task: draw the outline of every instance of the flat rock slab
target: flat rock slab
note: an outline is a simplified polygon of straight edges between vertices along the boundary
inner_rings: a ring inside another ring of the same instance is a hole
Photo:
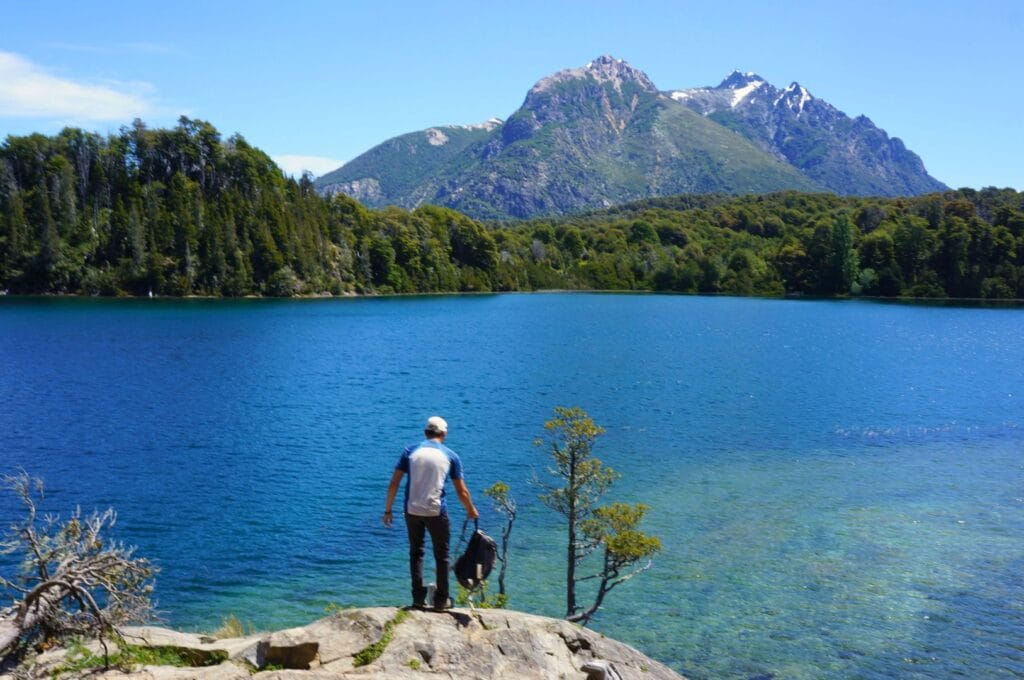
[[[315,642],[318,648],[316,661],[310,667],[318,665],[338,664],[352,668],[351,660],[356,653],[380,639],[383,634],[385,624],[396,616],[398,610],[394,608],[366,608],[345,610],[305,626],[272,633],[268,639],[272,652]],[[270,661],[288,668],[299,668],[296,664],[282,663],[278,661]]]
[[[88,675],[89,678],[98,678],[104,680],[117,680],[127,678],[133,678],[139,680],[246,680],[252,676],[250,670],[240,665],[229,661],[216,666],[197,668],[185,668],[161,666],[146,666],[128,673],[118,670],[113,670],[97,675]],[[72,677],[63,674],[59,677]]]
[[[446,612],[408,611],[404,620],[393,627],[393,636],[378,658],[362,667],[354,666],[354,656],[383,637],[387,623],[394,620],[401,610],[394,608],[367,608],[342,611],[306,626],[265,634],[225,640],[149,627],[129,629],[130,643],[227,653],[230,659],[218,665],[192,668],[150,667],[88,675],[93,678],[164,680],[231,680],[253,676],[267,680],[312,680],[316,678],[346,678],[404,680],[431,674],[462,680],[493,680],[511,678],[519,680],[679,680],[682,676],[631,647],[565,621],[507,610],[452,609]],[[34,670],[47,668],[44,663]]]

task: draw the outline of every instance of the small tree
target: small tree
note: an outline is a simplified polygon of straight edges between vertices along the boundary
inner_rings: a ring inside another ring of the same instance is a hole
[[[498,579],[499,591],[498,597],[502,600],[502,604],[507,601],[506,581],[507,565],[507,557],[512,529],[517,513],[517,506],[515,500],[510,494],[509,486],[502,481],[498,481],[484,491],[485,495],[492,499],[496,511],[505,517],[506,523],[501,533],[501,547],[498,557],[501,566]]]
[[[652,556],[661,550],[661,542],[659,538],[645,534],[636,529],[649,507],[642,504],[631,505],[620,503],[614,503],[607,506],[596,508],[592,517],[581,522],[581,529],[589,544],[597,548],[603,547],[603,558],[601,571],[578,580],[599,579],[594,601],[589,608],[569,618],[575,620],[586,622],[597,612],[608,592],[618,585],[649,569],[652,564]]]
[[[594,441],[605,432],[579,407],[555,407],[555,418],[545,423],[548,447],[554,464],[548,468],[548,473],[565,485],[556,486],[537,480],[544,490],[539,499],[547,506],[566,517],[567,522],[566,619],[586,624],[601,605],[608,591],[651,565],[649,558],[660,549],[660,541],[641,532],[636,529],[647,507],[616,504],[602,508],[598,506],[598,500],[619,475],[592,455]],[[594,603],[585,609],[577,604],[577,583],[598,578],[598,587]],[[603,567],[595,574],[578,578],[577,569],[590,554],[604,546]],[[646,559],[647,563],[634,570],[630,568]]]
[[[0,543],[0,553],[20,555],[22,559],[18,573],[12,578],[0,577],[0,585],[15,597],[13,606],[0,611],[0,653],[13,654],[19,651],[19,642],[28,643],[42,639],[62,639],[72,635],[91,635],[97,637],[106,651],[105,636],[124,623],[146,621],[151,615],[152,577],[155,570],[147,560],[133,556],[133,548],[106,539],[105,534],[116,523],[116,514],[112,509],[83,518],[77,509],[66,522],[53,515],[38,519],[37,502],[44,499],[43,483],[23,473],[13,476],[3,476],[3,483],[19,497],[28,514],[23,521],[12,526],[8,537]]]

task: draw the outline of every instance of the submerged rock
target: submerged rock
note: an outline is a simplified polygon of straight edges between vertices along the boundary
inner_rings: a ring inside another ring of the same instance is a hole
[[[565,621],[505,610],[454,609],[441,613],[384,608],[349,609],[302,627],[232,639],[219,640],[152,627],[128,629],[126,639],[135,645],[180,649],[182,659],[228,660],[202,667],[143,666],[126,670],[67,672],[65,650],[43,654],[26,670],[28,675],[42,677],[60,673],[60,677],[179,679],[217,680],[248,677],[255,672],[261,678],[284,680],[306,678],[412,679],[431,674],[469,680],[515,679],[643,680],[680,679],[680,675],[629,646]]]

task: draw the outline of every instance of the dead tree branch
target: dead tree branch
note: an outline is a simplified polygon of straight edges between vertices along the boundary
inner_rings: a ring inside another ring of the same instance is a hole
[[[26,518],[11,527],[8,535],[0,544],[0,554],[20,555],[22,559],[17,574],[12,577],[0,576],[0,587],[14,595],[14,605],[0,612],[0,654],[15,654],[26,645],[44,639],[62,639],[72,635],[96,636],[102,644],[106,635],[125,623],[146,621],[152,617],[152,578],[156,570],[148,560],[136,557],[132,548],[104,537],[116,523],[116,513],[111,509],[84,517],[78,509],[64,523],[52,515],[39,522],[37,504],[44,497],[42,482],[23,473],[3,476],[2,483],[15,493],[26,509]]]

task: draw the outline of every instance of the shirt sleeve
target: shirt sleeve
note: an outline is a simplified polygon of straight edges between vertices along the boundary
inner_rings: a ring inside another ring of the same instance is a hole
[[[450,457],[451,459],[451,464],[449,473],[452,480],[463,480],[463,471],[461,461],[457,454],[452,452]]]
[[[400,470],[405,473],[409,475],[410,468],[409,464],[410,448],[406,448],[403,452],[398,462],[395,467],[395,469]]]

